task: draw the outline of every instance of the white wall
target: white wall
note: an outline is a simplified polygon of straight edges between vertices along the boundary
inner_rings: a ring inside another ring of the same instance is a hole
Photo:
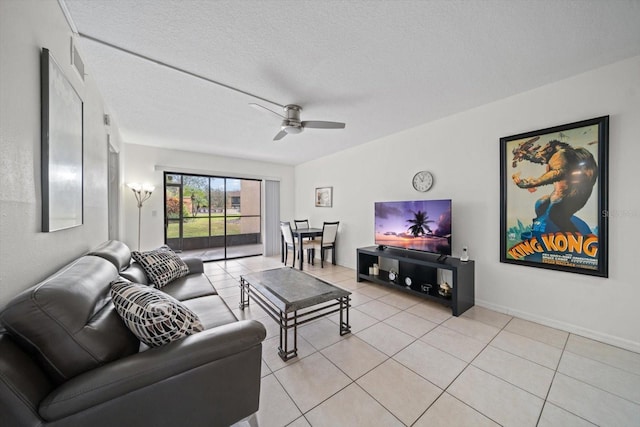
[[[292,218],[294,207],[294,168],[291,166],[188,152],[183,151],[163,149],[127,143],[123,145],[123,158],[124,164],[123,175],[125,183],[137,182],[154,184],[156,191],[148,201],[144,203],[142,210],[141,251],[161,246],[164,242],[164,220],[163,171],[167,171],[274,180],[280,182],[280,212],[282,218]],[[134,195],[127,187],[123,185],[124,205],[124,234],[122,240],[132,248],[137,248],[138,210]]]
[[[0,307],[18,292],[36,283],[62,266],[108,238],[107,211],[107,130],[103,124],[103,115],[106,111],[95,83],[89,74],[84,83],[70,65],[70,38],[72,34],[57,2],[35,0],[13,1],[1,0],[0,5],[0,213]],[[48,233],[41,233],[40,94],[40,52],[42,47],[48,48],[84,102],[84,226]],[[112,135],[112,143],[118,147],[117,135]]]
[[[373,245],[373,205],[374,201],[449,198],[453,199],[453,253],[459,256],[462,246],[468,246],[471,258],[476,260],[476,304],[612,343],[640,352],[640,312],[637,308],[640,297],[640,282],[636,270],[638,250],[636,233],[640,226],[640,201],[636,175],[640,146],[640,56],[562,81],[399,133],[296,167],[296,217],[309,217],[314,226],[326,220],[341,220],[337,255],[339,264],[355,268],[357,247]],[[604,115],[610,115],[610,179],[609,206],[614,215],[609,220],[609,279],[573,274],[499,263],[499,138]],[[435,174],[435,186],[426,195],[412,190],[411,179],[416,172],[425,169]],[[334,208],[315,208],[313,202],[314,187],[334,186]]]

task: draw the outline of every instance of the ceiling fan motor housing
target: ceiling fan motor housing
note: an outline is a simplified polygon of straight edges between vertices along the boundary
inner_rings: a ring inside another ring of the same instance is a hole
[[[297,105],[291,104],[285,106],[284,109],[286,113],[287,118],[282,121],[281,128],[284,131],[289,134],[297,134],[301,133],[304,129],[301,124],[300,115],[302,108]]]

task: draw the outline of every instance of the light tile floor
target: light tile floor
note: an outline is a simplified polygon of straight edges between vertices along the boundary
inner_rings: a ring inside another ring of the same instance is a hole
[[[354,270],[325,263],[325,267],[305,265],[305,271],[351,291],[353,307],[350,312],[352,334],[340,337],[337,316],[323,318],[300,328],[298,340],[299,356],[285,363],[277,356],[278,332],[275,322],[256,306],[240,311],[238,285],[240,275],[282,266],[279,258],[253,257],[205,264],[205,272],[238,318],[255,319],[265,324],[268,334],[263,346],[262,380],[260,409],[256,416],[237,425],[282,426],[588,426],[640,426],[640,354],[476,306],[456,318],[447,307],[391,289],[366,282],[356,282]]]

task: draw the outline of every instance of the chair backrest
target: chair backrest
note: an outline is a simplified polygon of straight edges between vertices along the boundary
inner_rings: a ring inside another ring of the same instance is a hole
[[[334,244],[336,239],[338,227],[339,225],[339,221],[335,222],[324,222],[323,224],[322,245]]]
[[[308,219],[303,219],[305,220],[294,220],[295,228],[298,229],[310,228]]]
[[[281,231],[285,241],[288,245],[292,245],[294,244],[294,240],[290,222],[286,221],[281,221],[280,224]]]

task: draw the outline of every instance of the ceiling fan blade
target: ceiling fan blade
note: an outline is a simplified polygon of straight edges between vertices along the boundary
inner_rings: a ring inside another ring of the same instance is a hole
[[[300,124],[306,128],[331,129],[344,129],[346,125],[343,123],[338,122],[320,121],[304,121]]]
[[[281,118],[285,118],[287,117],[277,112],[270,109],[259,104],[253,103],[249,103],[249,105],[257,109],[262,109],[267,111],[271,113],[276,115]]]
[[[285,136],[288,135],[286,134],[288,133],[283,130],[282,130],[277,134],[276,135],[273,140],[275,141],[280,140]]]

